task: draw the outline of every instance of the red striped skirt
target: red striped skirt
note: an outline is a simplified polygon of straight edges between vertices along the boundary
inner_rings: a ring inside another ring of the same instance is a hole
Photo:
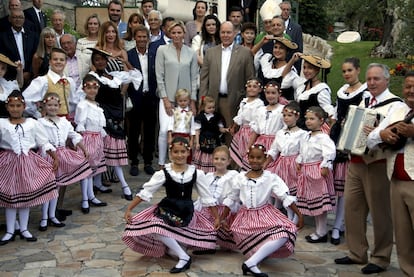
[[[104,139],[104,148],[103,150],[105,155],[106,165],[111,166],[121,166],[128,165],[128,160],[126,144],[126,140],[124,139],[118,139],[114,138],[109,135],[107,135]]]
[[[55,173],[56,177],[56,186],[66,186],[80,181],[86,178],[92,174],[92,171],[88,162],[81,151],[79,152],[74,151],[66,147],[58,147],[56,153],[59,162],[58,165],[58,169]],[[53,159],[48,155],[46,158],[48,162],[53,163]]]
[[[221,227],[217,232],[217,245],[224,249],[234,250],[238,250],[232,234],[230,231],[228,231]],[[194,215],[194,217],[204,217],[210,222],[214,225],[215,219],[210,210],[208,207],[204,207],[199,211],[195,210]],[[231,226],[234,220],[236,214],[230,212],[226,219],[228,226]],[[218,214],[221,216],[224,210],[225,206],[223,205],[219,205],[217,206],[218,210]]]
[[[347,161],[343,163],[334,163],[334,168],[333,172],[334,176],[334,188],[337,196],[343,196],[344,194],[345,178],[346,178],[349,162],[350,161]]]
[[[269,150],[275,138],[275,135],[261,135],[256,139],[255,144],[260,144],[266,147],[266,151]],[[264,169],[270,170],[269,169],[270,166],[270,168],[275,166],[275,161],[271,161],[273,162],[269,163],[268,167]],[[250,166],[249,167],[250,169]]]
[[[166,252],[167,248],[162,242],[158,240],[156,234],[168,237],[174,239],[178,242],[199,249],[215,249],[216,243],[216,232],[212,223],[204,217],[194,217],[187,227],[173,227],[167,224],[161,219],[155,216],[154,212],[158,205],[153,205],[132,217],[132,223],[126,225],[122,238],[125,244],[133,250],[147,256],[156,257],[162,257]]]
[[[12,151],[6,150],[0,152],[0,206],[7,208],[26,208],[40,205],[50,200],[58,197],[58,193],[56,187],[55,175],[53,171],[52,165],[39,155],[33,151],[29,151],[28,155],[18,155]]]
[[[237,133],[234,135],[230,145],[230,156],[235,163],[240,167],[246,170],[250,168],[248,164],[247,155],[247,144],[248,146],[250,136],[252,131],[249,125],[242,125]]]
[[[236,215],[233,223],[230,228],[237,246],[241,250],[244,255],[251,256],[261,248],[266,242],[280,239],[281,238],[288,238],[287,242],[275,252],[268,257],[276,257],[281,258],[290,256],[294,251],[294,247],[297,229],[294,223],[276,208],[269,204],[267,205],[253,209],[241,208]]]
[[[97,175],[106,171],[105,155],[103,151],[104,147],[103,138],[99,132],[91,132],[87,131],[82,133],[83,139],[83,143],[89,155],[88,161],[93,172],[93,176]]]
[[[306,163],[302,165],[301,172],[298,177],[297,190],[297,195],[296,193],[297,200],[296,205],[302,214],[312,216],[320,215],[324,212],[333,210],[335,206],[335,193],[333,185],[333,175],[330,170],[329,173],[326,177],[321,176],[320,169],[320,162],[314,162],[312,163]]]
[[[195,150],[193,155],[193,159],[192,164],[196,166],[196,168],[202,170],[207,173],[208,172],[214,172],[215,170],[215,168],[213,164],[213,154],[209,153],[205,153],[200,150]]]
[[[296,161],[297,153],[296,155],[286,156],[279,156],[276,160],[273,167],[266,169],[276,174],[286,183],[289,188],[290,195],[296,195],[297,190],[298,172],[296,168]]]

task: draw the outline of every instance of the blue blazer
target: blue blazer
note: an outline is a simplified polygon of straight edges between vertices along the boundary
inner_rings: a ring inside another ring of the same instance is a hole
[[[157,88],[157,84],[155,70],[155,53],[148,50],[148,73],[147,71],[148,79],[149,95],[154,102],[154,104],[157,104],[159,99],[156,92]],[[143,83],[142,81],[138,91],[134,90],[132,85],[129,86],[128,91],[130,97],[134,105],[135,105],[142,101],[143,91]],[[138,55],[136,48],[133,48],[127,52],[128,58],[129,63],[135,68],[142,72],[142,68],[139,60]]]
[[[25,21],[30,21],[33,25],[33,29],[31,30],[38,34],[40,34],[44,27],[45,28],[47,25],[47,19],[46,15],[42,12],[41,11],[41,15],[43,18],[44,25],[41,25],[38,19],[38,17],[34,8],[32,6],[31,8],[25,9],[24,12],[25,17]]]

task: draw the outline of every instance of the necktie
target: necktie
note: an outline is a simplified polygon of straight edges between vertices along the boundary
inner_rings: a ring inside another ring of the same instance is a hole
[[[369,103],[369,108],[370,108],[376,105],[377,103],[377,101],[375,97],[372,97],[372,98]]]
[[[181,112],[182,114],[184,112],[185,113],[188,111],[184,109],[182,109]]]
[[[39,18],[39,22],[42,30],[45,26],[46,28],[45,23],[44,19],[43,14],[42,12],[38,12]]]

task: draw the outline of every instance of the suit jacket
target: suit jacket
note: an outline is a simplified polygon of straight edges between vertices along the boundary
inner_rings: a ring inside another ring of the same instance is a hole
[[[30,30],[25,30],[22,36],[23,44],[24,55],[25,65],[23,71],[26,72],[31,72],[32,68],[32,58],[37,49],[38,43],[38,36]],[[20,60],[20,57],[14,35],[11,28],[9,28],[5,31],[0,33],[0,53],[2,53],[8,57],[13,61],[17,61]]]
[[[239,104],[243,97],[245,97],[245,85],[247,81],[255,76],[255,71],[253,61],[253,57],[249,49],[243,46],[234,44],[233,47],[227,74],[228,96],[232,118],[236,115]],[[208,95],[212,97],[218,102],[221,74],[222,44],[211,48],[209,48],[206,52],[200,74],[200,96]]]
[[[149,90],[148,93],[150,97],[154,100],[154,104],[158,104],[158,98],[156,94],[157,86],[155,71],[155,54],[150,52],[148,48],[148,73],[147,71],[148,78],[148,86]],[[134,105],[138,104],[141,100],[143,95],[143,81],[138,89],[137,92],[131,84],[128,89],[129,95]],[[128,60],[133,67],[137,69],[142,73],[142,69],[136,48],[133,48],[127,52],[128,56]]]
[[[5,17],[0,18],[0,32],[2,32],[6,31],[6,30],[11,28],[11,25],[9,21],[9,15],[3,16]],[[23,27],[26,30],[34,31],[34,27],[35,28],[32,22],[28,20],[25,20]]]
[[[41,13],[42,18],[43,16],[43,20],[44,24],[42,26],[41,23],[39,21],[37,13],[33,6],[32,8],[25,9],[24,12],[25,17],[25,21],[30,21],[33,25],[33,31],[38,34],[40,34],[44,27],[45,28],[47,25],[47,18],[43,11]]]
[[[303,53],[303,38],[302,29],[300,25],[296,23],[290,18],[289,19],[288,25],[286,29],[286,34],[288,34],[293,42],[294,42],[298,45],[298,49],[294,51],[290,51],[287,58],[289,61],[292,56],[294,52],[299,52]],[[299,75],[300,75],[301,70],[302,60],[298,60],[294,65]]]

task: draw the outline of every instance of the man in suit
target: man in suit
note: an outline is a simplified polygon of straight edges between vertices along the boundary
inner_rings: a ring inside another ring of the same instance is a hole
[[[255,72],[253,62],[253,56],[248,48],[234,44],[235,33],[234,25],[228,21],[221,24],[220,31],[221,44],[207,50],[200,73],[200,96],[208,95],[214,98],[217,104],[218,110],[224,118],[228,127],[233,123],[233,117],[237,114],[237,110],[241,100],[245,95],[245,85],[247,81],[255,76]],[[231,139],[228,134],[225,141],[229,145]]]
[[[61,47],[60,43],[60,39],[65,33],[64,27],[65,21],[66,16],[64,12],[60,10],[54,10],[51,16],[51,19],[52,27],[56,33],[56,40],[59,47]]]
[[[25,30],[23,26],[25,21],[23,10],[19,9],[14,9],[10,11],[9,20],[11,27],[0,33],[0,53],[2,53],[8,57],[13,61],[21,61],[23,65],[24,88],[28,85],[31,80],[32,62],[32,58],[37,48],[38,44],[38,37],[32,32],[28,30]],[[6,75],[10,73],[7,71]],[[10,71],[11,75],[13,73]]]
[[[22,9],[22,6],[20,0],[10,0],[9,3],[8,8],[9,12],[8,15],[4,16],[5,17],[0,18],[0,32],[3,32],[11,27],[9,20],[10,11],[14,9]],[[33,25],[30,21],[26,20],[25,19],[24,25],[24,29],[33,31],[34,30],[34,26]]]
[[[155,131],[157,123],[157,108],[159,103],[159,99],[156,94],[157,84],[155,70],[155,53],[148,52],[149,36],[149,31],[145,26],[141,25],[134,30],[133,36],[136,42],[136,47],[128,51],[128,60],[133,67],[137,69],[142,73],[143,79],[138,90],[135,90],[132,85],[129,86],[128,93],[132,101],[133,107],[131,111],[127,113],[128,125],[128,155],[131,162],[130,175],[135,176],[139,174],[138,167],[139,138],[141,134],[141,125],[143,125],[143,132],[141,138],[143,142],[143,151],[142,155],[144,160],[144,171],[150,175],[154,174],[154,170],[152,164],[155,142]]]
[[[118,33],[120,38],[122,38],[125,36],[127,28],[127,23],[122,21],[123,6],[121,2],[118,0],[111,0],[108,5],[108,16],[110,20],[111,21],[115,23],[115,24],[118,28]]]
[[[47,18],[45,14],[41,9],[43,2],[43,0],[34,0],[32,1],[33,5],[32,7],[25,10],[24,9],[25,19],[33,24],[33,30],[36,34],[40,35],[41,31],[47,26]]]
[[[78,88],[81,83],[81,81],[86,74],[91,70],[89,64],[81,63],[76,54],[76,43],[77,41],[75,36],[71,34],[64,34],[60,39],[60,43],[61,47],[67,54],[67,60],[64,72],[65,75],[71,77],[75,82]]]
[[[141,3],[141,8],[142,14],[144,18],[144,24],[149,30],[150,26],[148,20],[148,16],[150,11],[154,10],[154,0],[142,0]]]
[[[170,26],[175,20],[173,17],[167,17],[162,20],[162,21],[160,33],[160,38],[154,41],[151,41],[151,30],[150,33],[150,42],[149,49],[148,51],[155,56],[157,51],[158,47],[162,45],[169,44],[170,42],[170,36],[168,30]],[[150,14],[154,14],[152,12],[151,10]]]
[[[281,11],[281,16],[285,21],[285,33],[289,35],[292,41],[296,43],[298,45],[298,49],[295,51],[303,53],[303,40],[302,29],[300,25],[294,22],[290,16],[291,8],[291,3],[288,1],[283,1],[279,6],[282,12]],[[298,74],[300,74],[301,66],[301,60],[299,60],[299,61],[294,64],[296,65],[294,65],[298,72]],[[290,57],[287,58],[290,59]]]

